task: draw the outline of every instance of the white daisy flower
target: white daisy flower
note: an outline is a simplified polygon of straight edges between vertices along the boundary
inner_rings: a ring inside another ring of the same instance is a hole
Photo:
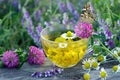
[[[92,59],[92,68],[98,70],[99,70],[100,66],[99,67],[100,63],[98,63],[96,59]]]
[[[100,77],[104,80],[106,80],[107,74],[107,73],[104,68],[101,68],[100,75]]]
[[[84,80],[90,80],[90,74],[89,73],[85,73],[83,76]]]
[[[116,65],[112,67],[113,72],[116,72],[114,73],[120,72],[120,66],[118,65]]]
[[[75,33],[73,33],[70,31],[66,32],[68,33],[64,33],[60,36],[66,39],[73,39],[77,37]]]
[[[106,57],[107,56],[101,55],[97,57],[97,61],[100,62],[106,61]]]
[[[89,70],[91,67],[91,60],[89,59],[87,59],[82,62],[83,63],[82,67],[84,68],[82,69]]]

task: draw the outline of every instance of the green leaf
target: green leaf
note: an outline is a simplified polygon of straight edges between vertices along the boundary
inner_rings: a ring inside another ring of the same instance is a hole
[[[3,52],[3,51],[0,47],[0,56],[2,56]]]
[[[99,52],[101,52],[103,50],[101,46],[99,45],[94,45],[93,48],[95,54],[99,54]]]
[[[0,68],[4,67],[4,65],[2,61],[0,61]]]

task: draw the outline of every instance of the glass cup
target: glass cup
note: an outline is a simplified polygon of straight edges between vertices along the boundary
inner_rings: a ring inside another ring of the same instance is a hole
[[[55,42],[54,39],[59,36],[65,32],[69,31],[69,30],[73,31],[72,29],[60,28],[52,28],[46,27],[48,28],[44,28],[41,32],[41,40],[42,46],[44,50],[46,55],[50,60],[51,61],[57,66],[63,68],[68,68],[74,66],[85,56],[88,43],[88,39],[82,39],[74,41],[70,42],[72,41],[64,42]]]

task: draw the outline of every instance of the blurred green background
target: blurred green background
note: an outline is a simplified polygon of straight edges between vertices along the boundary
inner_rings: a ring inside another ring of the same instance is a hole
[[[61,2],[65,4],[66,6],[67,2],[70,2],[75,10],[79,13],[77,14],[81,14],[82,9],[85,4],[89,1],[92,2],[93,5],[95,10],[95,16],[99,15],[101,17],[105,20],[111,25],[110,29],[113,30],[113,33],[118,32],[120,32],[120,21],[119,23],[120,17],[120,0],[0,0],[0,50],[4,50],[20,48],[24,49],[29,46],[32,45],[37,45],[34,41],[34,40],[28,33],[26,27],[22,25],[22,21],[23,15],[22,9],[23,7],[26,8],[29,13],[31,18],[33,22],[34,27],[35,27],[40,23],[42,27],[46,27],[45,26],[44,22],[47,21],[52,21],[50,20],[54,18],[53,17],[59,14],[63,14],[63,13],[60,9],[59,3]],[[38,10],[42,10],[42,12],[40,16],[36,16],[41,18],[39,19],[41,20],[37,20],[34,18],[35,14],[34,13]],[[72,8],[68,6],[66,11],[70,16],[71,19],[74,19],[75,16],[72,16],[72,14],[69,10],[68,12],[68,8]],[[76,22],[78,21],[76,20],[75,20]],[[115,30],[112,29],[114,28]]]

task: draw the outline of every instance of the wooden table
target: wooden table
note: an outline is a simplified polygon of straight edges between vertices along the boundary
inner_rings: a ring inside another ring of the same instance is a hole
[[[81,66],[81,62],[77,65],[73,67],[68,69],[64,69],[64,71],[60,74],[52,77],[44,78],[35,78],[31,77],[31,74],[36,71],[43,71],[47,70],[52,69],[52,64],[47,58],[46,61],[43,65],[40,66],[36,65],[30,65],[27,63],[24,64],[21,69],[17,70],[18,69],[11,69],[1,68],[0,71],[0,80],[83,80],[82,76],[85,71],[83,70],[82,70]],[[105,68],[108,73],[108,75],[107,80],[120,80],[120,73],[113,74],[111,68],[108,68],[111,67],[111,62],[109,65],[107,64],[103,66],[109,66],[106,68]],[[91,74],[91,80],[101,80],[99,77],[99,71],[95,70],[92,70],[90,74]]]

